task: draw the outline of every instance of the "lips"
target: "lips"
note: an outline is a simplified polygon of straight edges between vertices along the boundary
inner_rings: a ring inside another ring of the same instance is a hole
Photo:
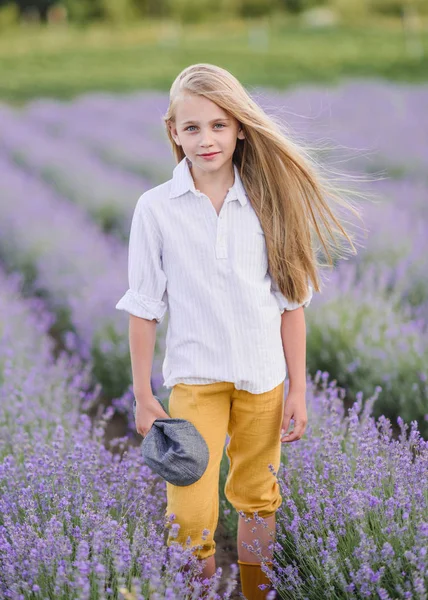
[[[200,154],[200,156],[212,156],[220,152],[212,152],[214,153]]]

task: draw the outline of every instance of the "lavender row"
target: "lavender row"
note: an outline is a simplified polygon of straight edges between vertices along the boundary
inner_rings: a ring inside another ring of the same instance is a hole
[[[278,532],[276,543],[276,574],[270,574],[281,597],[286,599],[305,598],[312,600],[328,597],[349,599],[376,598],[383,600],[425,598],[428,591],[427,571],[428,565],[428,441],[422,439],[414,422],[409,426],[399,419],[400,435],[395,440],[390,421],[384,417],[374,420],[372,411],[379,389],[364,402],[362,394],[358,394],[356,401],[348,413],[343,410],[343,393],[332,383],[328,383],[328,374],[319,371],[313,382],[308,382],[308,431],[298,444],[289,444],[284,452],[278,479],[284,501],[277,514]]]
[[[22,297],[24,278],[17,274],[7,277],[0,268],[0,463],[0,596],[6,600],[41,599],[51,596],[66,598],[112,598],[132,587],[136,598],[146,598],[148,593],[192,598],[189,578],[199,567],[189,549],[183,549],[177,544],[168,548],[165,543],[165,483],[153,474],[144,463],[138,447],[128,446],[124,453],[126,439],[116,438],[107,449],[104,444],[104,429],[113,412],[110,407],[94,428],[89,417],[80,413],[80,401],[89,401],[90,367],[82,364],[80,357],[63,352],[54,360],[54,344],[48,333],[56,318],[46,310],[42,299]],[[185,564],[193,566],[187,574],[180,572]],[[214,590],[217,582],[214,578],[209,587]],[[236,576],[228,582],[233,587]]]
[[[29,103],[21,114],[21,118],[25,118],[26,122],[36,124],[59,138],[72,140],[91,150],[115,166],[119,165],[132,173],[140,174],[149,179],[152,185],[167,179],[173,165],[172,156],[166,153],[166,133],[161,127],[161,116],[167,107],[167,94],[145,91],[124,96],[104,94],[91,94],[83,95],[71,103],[66,104],[53,100],[40,100]]]
[[[331,147],[330,158],[339,168],[343,166],[377,172],[384,169],[390,177],[413,176],[426,180],[426,171],[428,164],[428,159],[426,154],[428,125],[425,117],[428,100],[428,85],[403,84],[381,80],[352,78],[335,87],[327,86],[303,85],[286,94],[279,114],[289,123],[292,130],[305,139],[324,142],[327,148]],[[283,94],[274,91],[274,98],[284,99]]]
[[[383,387],[373,412],[378,416],[385,414],[394,419],[400,416],[406,420],[417,419],[422,433],[428,436],[428,390],[427,386],[428,344],[428,283],[426,257],[428,253],[428,241],[426,236],[428,187],[420,182],[412,182],[404,179],[399,182],[384,181],[376,183],[376,192],[384,198],[376,203],[369,203],[364,207],[363,218],[369,227],[369,240],[359,235],[360,248],[357,256],[342,262],[325,280],[323,292],[314,299],[314,310],[306,312],[309,332],[308,351],[308,365],[311,373],[319,369],[326,370],[347,390],[351,399],[361,390],[367,396],[377,384]]]
[[[309,372],[314,373],[319,369],[326,371],[346,390],[348,403],[361,392],[366,396],[370,395],[377,385],[381,388],[374,410],[375,416],[386,415],[396,422],[399,416],[408,421],[416,419],[421,433],[428,438],[428,328],[426,318],[414,319],[409,306],[406,314],[401,305],[401,286],[391,287],[391,274],[395,274],[394,269],[377,271],[375,266],[368,266],[360,274],[357,263],[339,265],[326,279],[324,292],[316,300],[316,307],[305,314],[309,334],[307,360]]]
[[[71,356],[61,351],[54,362],[55,343],[48,333],[55,322],[55,316],[47,310],[44,301],[40,298],[23,298],[23,292],[25,285],[23,274],[18,273],[8,276],[0,267],[0,461],[12,453],[18,461],[24,459],[27,446],[32,440],[49,439],[56,427],[71,429],[77,424],[80,406],[83,401],[90,399],[90,364],[83,365],[78,355]]]
[[[382,200],[375,203],[370,203],[364,207],[363,217],[368,227],[368,239],[364,240],[362,250],[351,260],[358,265],[358,270],[361,274],[368,269],[384,280],[389,292],[396,294],[396,308],[405,315],[418,320],[428,321],[428,273],[426,257],[428,256],[428,239],[426,235],[426,228],[428,224],[428,183],[421,181],[413,181],[405,178],[398,181],[388,180],[377,182],[374,188]]]
[[[401,84],[379,80],[352,79],[344,81],[338,86],[302,85],[284,92],[260,87],[251,90],[251,94],[266,110],[288,126],[291,133],[303,142],[322,142],[325,148],[324,158],[372,171],[387,169],[393,174],[425,176],[427,165],[426,143],[428,128],[425,116],[428,99],[428,89],[426,85]],[[162,117],[166,110],[168,102],[167,94],[142,92],[123,96],[93,93],[84,95],[73,103],[48,100],[40,100],[28,104],[24,111],[25,116],[44,125],[58,135],[80,141],[114,162],[132,170],[147,174],[154,184],[164,174],[160,166],[167,161],[164,150],[166,139]]]
[[[25,170],[44,180],[53,187],[56,191],[84,208],[104,230],[111,231],[123,239],[128,236],[133,209],[137,199],[148,185],[144,178],[116,169],[111,168],[95,154],[71,139],[55,138],[11,109],[4,107],[0,111],[1,146],[6,154]]]
[[[63,199],[48,186],[31,174],[19,168],[4,155],[0,155],[0,169],[4,174],[0,182],[0,252],[8,270],[18,270],[23,272],[33,292],[47,296],[51,310],[58,316],[57,328],[64,334],[64,341],[68,349],[77,352],[85,361],[92,358],[95,380],[102,383],[105,392],[112,397],[121,395],[128,387],[131,381],[128,340],[128,323],[124,315],[114,309],[115,303],[127,287],[127,247],[113,237],[103,234],[81,208]]]

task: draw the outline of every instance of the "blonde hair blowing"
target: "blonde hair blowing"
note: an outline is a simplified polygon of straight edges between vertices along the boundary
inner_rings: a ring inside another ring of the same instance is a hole
[[[169,121],[175,124],[176,106],[183,94],[194,94],[208,98],[237,119],[243,128],[245,139],[238,139],[233,156],[249,198],[264,231],[267,246],[269,270],[285,297],[293,302],[302,303],[308,293],[308,277],[317,293],[321,290],[317,266],[326,266],[317,262],[314,242],[317,237],[328,259],[328,265],[333,266],[332,249],[336,259],[345,256],[340,253],[340,238],[347,238],[355,255],[356,251],[350,235],[329,205],[329,199],[360,217],[359,212],[338,192],[350,192],[333,186],[321,173],[321,167],[300,144],[296,145],[285,132],[284,125],[269,117],[257,103],[253,101],[239,81],[227,70],[212,64],[200,63],[187,67],[180,73],[172,84],[168,109],[163,118],[177,163],[185,157],[182,147],[175,143],[168,126]]]

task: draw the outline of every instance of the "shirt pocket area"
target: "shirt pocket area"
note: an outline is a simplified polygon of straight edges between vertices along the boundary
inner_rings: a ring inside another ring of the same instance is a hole
[[[234,238],[234,266],[238,273],[246,279],[253,280],[259,280],[263,279],[267,271],[268,266],[266,242],[263,230],[260,226],[253,229],[240,230]]]

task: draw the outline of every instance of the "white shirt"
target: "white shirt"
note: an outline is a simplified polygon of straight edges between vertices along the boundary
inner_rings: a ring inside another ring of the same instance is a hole
[[[169,316],[162,373],[165,387],[172,388],[176,383],[203,384],[219,381],[233,382],[236,388],[258,393],[270,391],[286,378],[286,365],[281,335],[281,315],[283,311],[309,305],[313,294],[313,287],[308,285],[309,297],[301,304],[288,302],[269,273],[265,236],[259,220],[248,198],[238,171],[234,164],[235,181],[228,191],[218,216],[210,198],[196,189],[189,167],[190,161],[185,157],[174,169],[172,179],[143,193],[136,205],[130,230],[128,274],[130,287],[116,305],[117,310],[162,323],[167,310]]]

